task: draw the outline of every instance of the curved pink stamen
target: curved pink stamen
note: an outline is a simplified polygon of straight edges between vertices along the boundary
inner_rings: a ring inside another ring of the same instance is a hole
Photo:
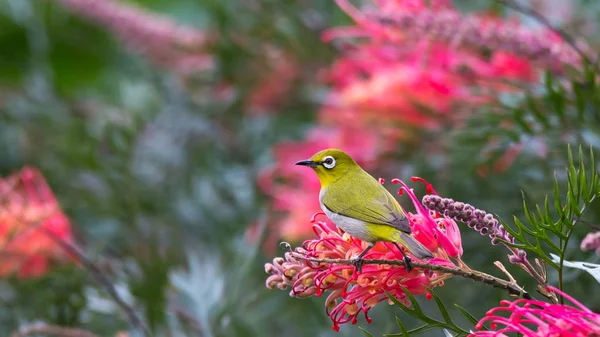
[[[414,182],[422,182],[426,187],[426,194],[432,194],[438,195],[434,188],[433,189],[433,185],[429,183],[424,179],[420,177],[413,176],[411,179]]]
[[[589,313],[593,313],[591,310],[575,299],[567,294],[552,286],[548,286],[548,288],[554,292],[559,294],[570,301],[572,303],[579,307],[582,311]]]
[[[316,221],[317,216],[321,215],[325,215],[325,213],[323,212],[317,212],[313,214],[310,220],[311,223],[315,223],[317,220]]]

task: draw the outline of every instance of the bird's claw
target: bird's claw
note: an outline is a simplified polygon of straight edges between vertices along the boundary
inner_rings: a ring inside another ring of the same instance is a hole
[[[362,273],[362,271],[363,259],[360,257],[355,257],[354,259],[353,257],[352,263],[355,267],[358,273]]]
[[[413,269],[412,262],[411,264],[411,259],[407,256],[404,257],[404,262],[406,269],[407,273],[410,273]]]

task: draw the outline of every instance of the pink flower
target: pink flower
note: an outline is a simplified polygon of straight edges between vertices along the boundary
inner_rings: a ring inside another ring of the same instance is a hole
[[[71,228],[69,220],[60,208],[58,203],[49,187],[40,172],[36,168],[25,167],[20,172],[0,180],[0,276],[7,276],[14,273],[23,278],[38,277],[48,272],[51,262],[62,262],[72,259],[44,231],[49,231],[58,238],[68,242],[72,241]]]
[[[579,54],[552,31],[544,30],[533,30],[518,23],[491,17],[490,15],[464,15],[449,7],[442,9],[431,9],[423,7],[416,10],[403,8],[396,6],[384,7],[367,11],[363,14],[354,9],[349,5],[347,0],[336,0],[339,5],[363,27],[364,33],[390,40],[405,41],[428,40],[435,41],[465,48],[482,49],[505,52],[524,58],[546,67],[559,67],[563,64],[581,64],[581,58]]]
[[[212,37],[197,28],[180,25],[169,18],[120,1],[108,0],[53,0],[63,5],[68,10],[84,18],[99,24],[120,39],[131,49],[142,54],[156,64],[174,71],[182,75],[204,71],[214,66],[214,60],[205,50],[206,46],[211,43]]]
[[[467,93],[460,88],[453,85],[455,81],[454,76],[442,69],[436,68],[423,69],[413,64],[405,64],[397,62],[379,66],[375,65],[366,65],[368,77],[357,78],[345,85],[340,85],[337,90],[331,93],[321,114],[321,120],[332,125],[346,125],[382,131],[388,129],[396,130],[397,138],[402,138],[403,133],[397,130],[408,127],[415,127],[429,129],[439,126],[440,117],[449,113],[451,106],[458,97],[467,98]],[[431,114],[423,113],[423,107],[431,108]]]
[[[450,257],[460,259],[463,253],[460,231],[457,224],[451,217],[441,214],[434,210],[429,210],[423,207],[420,201],[414,194],[414,190],[409,188],[404,182],[398,179],[392,179],[393,184],[401,184],[402,188],[398,193],[402,195],[405,191],[413,203],[417,213],[407,213],[409,219],[413,225],[413,236],[434,252],[439,249]],[[425,193],[437,196],[437,194],[431,185],[423,179],[418,177],[413,177],[412,181],[419,181],[425,184],[427,189]]]
[[[581,251],[586,251],[595,250],[596,255],[600,255],[600,231],[596,232],[590,233],[588,233],[582,241],[580,247]]]
[[[490,63],[493,70],[492,76],[500,78],[513,79],[520,79],[533,82],[536,78],[536,73],[530,61],[524,58],[505,52],[498,51],[500,52],[495,52],[491,58]]]
[[[390,293],[399,300],[409,305],[403,287],[413,294],[427,294],[427,288],[442,285],[451,275],[418,268],[408,273],[403,265],[387,265],[367,264],[362,266],[362,273],[357,274],[354,266],[346,264],[303,262],[295,258],[288,252],[284,258],[275,258],[272,263],[265,264],[265,270],[270,275],[266,282],[268,288],[285,289],[291,287],[290,295],[296,297],[320,296],[325,293],[329,293],[325,304],[327,313],[333,322],[333,330],[339,330],[339,325],[350,321],[356,324],[359,314],[363,313],[369,323],[368,311],[380,302],[388,299],[386,292]],[[458,228],[452,220],[422,208],[412,189],[408,188],[402,181],[394,180],[403,185],[402,189],[411,199],[416,208],[416,213],[407,213],[416,240],[427,246],[435,255],[428,263],[454,267],[450,257],[455,257],[461,264],[460,257],[462,250]],[[295,252],[309,258],[350,259],[362,252],[368,244],[338,230],[334,230],[332,225],[327,221],[316,221],[316,216],[323,213],[317,213],[313,218],[313,229],[320,238],[305,241],[301,248],[296,248]],[[403,256],[393,244],[380,242],[365,255],[365,259],[403,260]]]
[[[486,313],[486,317],[482,318],[475,327],[480,330],[486,322],[490,322],[490,331],[478,331],[470,336],[490,336],[503,337],[513,333],[519,333],[526,337],[549,336],[570,336],[575,337],[598,336],[600,332],[600,314],[595,313],[576,300],[554,287],[548,286],[549,290],[559,294],[571,302],[574,306],[558,304],[552,304],[535,300],[520,299],[511,302],[506,300],[500,302],[501,306],[492,309]],[[508,317],[501,314],[506,313]]]
[[[441,125],[465,116],[457,115],[457,111],[474,111],[473,106],[492,101],[498,92],[514,90],[506,81],[536,82],[539,72],[532,62],[532,53],[549,62],[572,62],[577,55],[560,40],[548,39],[546,31],[534,32],[524,28],[515,22],[510,22],[488,15],[463,15],[453,9],[450,1],[435,1],[431,7],[428,1],[415,0],[380,0],[376,2],[379,7],[360,10],[354,7],[346,0],[336,0],[337,4],[356,22],[354,26],[332,28],[323,34],[324,41],[343,40],[350,46],[325,74],[325,78],[333,87],[319,116],[322,123],[339,127],[363,128],[377,133],[384,144],[392,148],[396,142],[412,139],[419,129],[439,129]],[[522,47],[523,41],[533,41],[538,44]],[[492,53],[488,55],[482,51],[490,49]]]

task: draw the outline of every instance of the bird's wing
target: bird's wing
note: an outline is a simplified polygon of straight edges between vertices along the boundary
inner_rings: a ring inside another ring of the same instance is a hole
[[[406,233],[411,233],[408,219],[393,196],[376,180],[365,172],[362,172],[365,174],[353,175],[352,182],[339,182],[335,184],[331,184],[323,195],[322,202],[330,211],[341,215],[373,224],[388,225]]]

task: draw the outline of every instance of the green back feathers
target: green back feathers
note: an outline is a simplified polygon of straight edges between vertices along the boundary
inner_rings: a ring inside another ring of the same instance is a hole
[[[403,232],[410,233],[411,231],[408,220],[400,206],[394,197],[374,178],[357,165],[356,168],[351,170],[342,176],[332,184],[322,187],[325,191],[322,198],[323,204],[332,212],[372,224],[385,225],[391,226]]]

